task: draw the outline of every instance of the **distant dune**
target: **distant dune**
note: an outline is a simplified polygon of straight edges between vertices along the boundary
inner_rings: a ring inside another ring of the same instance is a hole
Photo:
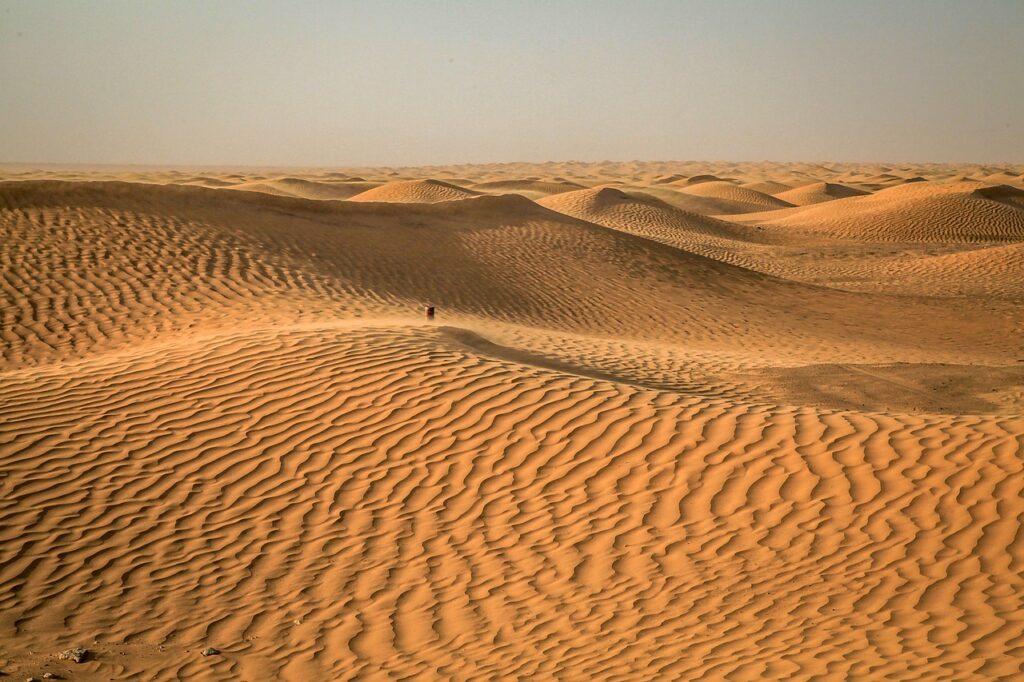
[[[793,205],[776,197],[729,182],[721,181],[707,181],[686,187],[683,191],[688,194],[731,202],[744,211],[761,210],[789,207]],[[729,212],[741,212],[739,209]]]
[[[868,196],[857,196],[786,211],[743,215],[742,220],[846,239],[910,242],[977,242],[1019,240],[1024,239],[1024,191],[1007,186],[987,186],[974,183],[943,184],[922,182],[901,185],[876,192]]]
[[[745,183],[739,185],[743,188],[752,190],[763,194],[776,195],[794,189],[791,185],[776,181],[760,181]]]
[[[311,199],[332,200],[345,200],[377,187],[379,183],[360,181],[349,182],[345,181],[311,181],[298,178],[278,178],[280,179],[246,182],[226,186],[230,189],[252,191],[278,195]]]
[[[539,201],[540,204],[558,212],[621,231],[641,236],[689,251],[703,252],[702,245],[723,245],[732,241],[756,238],[757,234],[755,230],[676,208],[654,197],[637,192],[630,194],[611,187],[603,187],[560,194]]]
[[[382,202],[397,203],[433,203],[463,199],[478,196],[478,192],[449,183],[436,180],[421,180],[392,182],[368,190],[350,197],[352,201]]]
[[[723,179],[711,174],[699,174],[688,177],[680,175],[678,180],[673,183],[685,187],[708,182],[722,182]]]
[[[583,186],[576,183],[563,181],[519,180],[497,180],[479,183],[472,186],[474,190],[491,193],[517,193],[532,198],[537,198],[581,189]]]
[[[624,191],[637,193],[656,198],[669,205],[689,213],[694,213],[707,216],[728,215],[750,212],[757,212],[765,210],[763,206],[714,197],[708,197],[685,193],[677,187],[658,185],[619,184],[615,185],[602,185],[597,186],[611,186]]]
[[[837,183],[820,182],[822,183],[814,183],[785,191],[774,193],[776,198],[795,206],[802,206],[819,203],[836,199],[867,195],[869,192]]]
[[[0,675],[14,679],[153,679],[1018,680],[1022,667],[1024,568],[1024,196],[1021,165],[609,162],[404,168],[0,168]],[[73,646],[88,649],[81,664],[59,656]]]

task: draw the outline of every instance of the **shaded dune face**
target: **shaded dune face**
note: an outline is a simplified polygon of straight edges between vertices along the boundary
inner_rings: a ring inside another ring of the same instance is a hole
[[[1024,191],[986,177],[1016,178],[1017,167],[607,163],[380,170],[176,172],[114,176],[24,171],[0,184],[0,670],[13,676],[106,679],[1018,679],[1022,663],[1024,571],[1024,313]],[[760,209],[716,215],[685,209],[689,200]],[[90,648],[90,660],[76,665],[54,656],[73,645]],[[438,306],[435,322],[421,317],[426,304]]]

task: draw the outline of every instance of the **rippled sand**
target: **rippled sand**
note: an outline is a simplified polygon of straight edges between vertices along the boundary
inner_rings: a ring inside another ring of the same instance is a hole
[[[2,168],[0,174],[0,670],[16,679],[52,672],[68,679],[445,679],[1017,680],[1024,664],[1024,168],[1017,166],[920,166],[608,162],[386,169]],[[56,657],[70,646],[88,647],[90,659],[78,665]]]

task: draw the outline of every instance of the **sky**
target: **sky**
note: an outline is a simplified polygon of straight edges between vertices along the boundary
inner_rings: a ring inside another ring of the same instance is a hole
[[[1024,162],[1024,0],[833,0],[637,0],[277,2],[0,0],[0,162],[292,166],[412,165],[559,160],[725,160],[945,162]]]

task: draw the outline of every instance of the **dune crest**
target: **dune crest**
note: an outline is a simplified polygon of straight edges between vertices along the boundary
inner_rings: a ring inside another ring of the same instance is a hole
[[[411,203],[432,203],[457,200],[478,196],[478,192],[438,180],[429,179],[425,180],[400,181],[388,183],[365,191],[350,197],[352,201]]]
[[[829,201],[835,199],[867,195],[869,192],[852,187],[836,183],[820,182],[822,183],[814,183],[785,191],[774,193],[776,198],[796,206],[801,206]]]
[[[767,194],[750,189],[731,182],[721,181],[706,181],[700,183],[687,186],[682,191],[688,194],[703,197],[728,201],[733,203],[738,209],[729,212],[735,213],[767,210],[792,206],[792,204]]]

